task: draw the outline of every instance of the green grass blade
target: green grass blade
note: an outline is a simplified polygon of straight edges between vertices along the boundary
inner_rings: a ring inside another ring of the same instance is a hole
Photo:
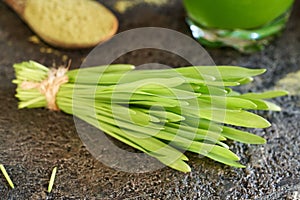
[[[2,173],[7,181],[11,188],[14,189],[14,185],[5,168],[1,163],[0,165],[0,169],[2,172]]]
[[[267,99],[283,96],[287,95],[288,93],[287,91],[283,91],[277,90],[279,91],[269,91],[261,93],[248,93],[240,95],[240,97],[251,99]]]
[[[253,128],[265,128],[270,126],[271,125],[267,120],[260,116],[243,110],[233,110],[213,109],[201,109],[199,115],[202,119],[203,118],[218,122],[237,126]]]
[[[223,130],[221,134],[225,137],[229,138],[229,139],[244,143],[249,144],[265,144],[266,142],[267,141],[263,138],[254,134],[239,130],[229,127],[223,127]]]
[[[206,155],[208,156],[206,157],[208,157],[214,160],[222,163],[227,165],[239,168],[245,168],[245,166],[233,160],[223,157],[222,156],[211,153]]]

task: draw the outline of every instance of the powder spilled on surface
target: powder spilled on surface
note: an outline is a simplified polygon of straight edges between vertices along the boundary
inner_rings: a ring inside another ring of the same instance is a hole
[[[146,4],[158,6],[164,5],[168,3],[170,1],[168,0],[119,0],[121,1],[117,1],[114,6],[116,10],[120,13],[124,13],[125,12],[129,9],[133,8],[133,7],[138,5],[141,4]]]
[[[299,71],[287,74],[284,78],[280,79],[276,84],[275,89],[287,90],[291,95],[300,95],[300,86],[299,82],[300,78],[300,69]]]
[[[39,38],[35,35],[33,35],[29,37],[28,40],[30,42],[34,44],[40,44],[41,42]]]

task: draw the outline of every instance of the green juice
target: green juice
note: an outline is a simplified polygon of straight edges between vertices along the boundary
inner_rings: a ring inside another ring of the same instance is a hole
[[[184,0],[184,5],[188,13],[188,15],[191,19],[205,27],[228,29],[250,29],[259,27],[264,25],[285,13],[292,5],[294,0]]]

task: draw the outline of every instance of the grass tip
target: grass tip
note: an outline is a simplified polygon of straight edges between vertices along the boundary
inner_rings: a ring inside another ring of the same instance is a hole
[[[57,170],[57,167],[54,167],[52,171],[52,172],[49,182],[48,188],[48,192],[49,194],[52,190],[54,183]]]
[[[14,185],[7,172],[5,168],[1,163],[0,165],[0,169],[2,172],[5,178],[12,189],[14,189]]]

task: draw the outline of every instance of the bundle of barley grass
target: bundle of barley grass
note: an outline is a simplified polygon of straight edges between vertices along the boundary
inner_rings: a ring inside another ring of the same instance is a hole
[[[262,144],[266,142],[263,138],[247,132],[235,129],[239,127],[262,128],[270,126],[269,122],[263,118],[246,110],[280,110],[280,108],[272,103],[264,100],[287,94],[283,91],[272,91],[261,93],[254,93],[240,94],[234,91],[232,87],[251,82],[253,76],[264,73],[265,69],[250,69],[232,66],[195,66],[172,69],[150,70],[137,70],[131,65],[121,64],[83,68],[69,71],[65,68],[50,69],[38,63],[32,61],[14,64],[16,78],[13,82],[18,85],[16,97],[20,100],[18,108],[28,108],[47,107],[52,110],[60,110],[75,116],[100,129],[110,136],[147,154],[154,157],[166,165],[180,171],[187,172],[191,170],[187,163],[188,159],[182,152],[188,151],[193,152],[234,167],[245,167],[239,162],[239,157],[231,151],[224,141],[228,139],[250,144]]]

